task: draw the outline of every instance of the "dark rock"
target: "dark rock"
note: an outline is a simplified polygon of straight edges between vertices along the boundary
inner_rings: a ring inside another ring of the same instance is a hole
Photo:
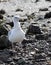
[[[42,27],[46,27],[46,24],[42,24]]]
[[[16,9],[16,12],[19,11],[23,12],[24,11],[20,9]]]
[[[10,56],[12,56],[16,54],[16,51],[14,50],[10,50],[9,52]]]
[[[35,3],[36,3],[40,0],[36,0]]]
[[[48,35],[44,34],[37,34],[35,37],[35,39],[40,40],[47,40],[48,39]]]
[[[20,58],[17,63],[20,64],[24,65],[25,64],[25,60],[22,58]]]
[[[19,22],[23,22],[27,21],[27,19],[20,19]]]
[[[5,14],[6,13],[5,10],[1,9],[0,12],[0,14]]]
[[[34,18],[35,17],[35,13],[31,13],[30,15],[27,15],[27,17],[29,20]]]
[[[46,13],[44,17],[45,18],[51,18],[51,12],[47,13]]]
[[[43,17],[39,17],[37,21],[39,20],[43,20]]]
[[[0,14],[0,19],[3,19],[3,15]]]
[[[0,64],[3,64],[3,61],[0,60]]]
[[[51,9],[51,6],[49,6],[50,7]]]
[[[17,62],[19,59],[19,57],[14,57],[13,60]]]
[[[47,1],[51,1],[51,0],[45,0]]]
[[[51,57],[51,52],[48,52],[48,57]]]
[[[29,43],[33,43],[35,40],[24,39],[22,42],[22,44]]]
[[[10,64],[8,63],[12,62],[12,58],[8,58],[6,61],[6,63]]]
[[[11,62],[10,65],[15,65],[15,62]]]
[[[48,8],[42,8],[44,9],[39,9],[39,11],[48,11]]]
[[[7,60],[10,56],[9,52],[7,50],[3,50],[1,51],[0,49],[0,61],[7,63]]]
[[[8,32],[4,27],[3,25],[0,25],[0,36],[3,35],[7,35],[8,33]]]
[[[7,17],[10,17],[10,15],[7,15]],[[14,17],[14,15],[11,15],[11,17]]]
[[[26,35],[33,35],[36,34],[34,35],[38,34],[42,34],[41,30],[40,30],[39,26],[35,26],[31,24],[28,29],[26,33]]]
[[[35,57],[35,61],[38,62],[43,61],[41,62],[45,61],[46,57],[41,55],[42,54],[36,54]]]
[[[40,50],[36,51],[36,53],[40,53],[44,52],[44,48],[39,48],[41,49],[37,48]]]
[[[51,23],[51,21],[47,21],[47,23]]]
[[[14,26],[13,22],[8,22],[10,23],[5,23],[11,26],[12,28]]]
[[[7,48],[10,48],[12,45],[13,44],[9,41],[7,36],[3,35],[1,36],[0,37],[0,50]]]

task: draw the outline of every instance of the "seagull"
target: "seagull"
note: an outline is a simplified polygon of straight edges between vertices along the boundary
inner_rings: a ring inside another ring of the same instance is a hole
[[[14,16],[13,19],[14,26],[12,28],[8,33],[8,37],[9,41],[13,43],[17,43],[22,42],[25,37],[25,34],[21,27],[19,20],[20,20],[20,16]],[[12,49],[14,45],[12,43]]]

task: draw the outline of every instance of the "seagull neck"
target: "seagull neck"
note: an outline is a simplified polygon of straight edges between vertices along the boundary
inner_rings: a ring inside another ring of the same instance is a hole
[[[15,21],[17,22],[14,22],[14,28],[18,29],[21,28],[20,25],[19,21]]]

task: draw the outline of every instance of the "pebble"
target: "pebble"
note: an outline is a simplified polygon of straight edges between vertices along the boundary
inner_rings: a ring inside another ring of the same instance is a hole
[[[9,38],[5,35],[1,35],[0,38],[0,50],[2,50],[6,48],[11,48],[12,44],[8,39]]]
[[[0,14],[5,14],[6,13],[5,10],[1,9],[0,12]]]
[[[39,9],[39,11],[48,11],[48,8],[42,8],[44,9]]]
[[[42,34],[42,33],[39,26],[30,25],[28,28],[27,33],[26,31],[26,35],[31,35]]]
[[[51,18],[51,12],[47,13],[46,13],[44,17],[45,18]]]

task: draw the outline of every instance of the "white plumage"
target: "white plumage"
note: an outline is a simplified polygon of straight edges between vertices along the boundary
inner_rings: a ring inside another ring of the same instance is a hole
[[[11,43],[18,42],[22,42],[25,37],[25,34],[20,25],[19,18],[20,20],[19,16],[14,16],[13,20],[14,26],[8,33],[8,37],[9,41],[13,42]]]

